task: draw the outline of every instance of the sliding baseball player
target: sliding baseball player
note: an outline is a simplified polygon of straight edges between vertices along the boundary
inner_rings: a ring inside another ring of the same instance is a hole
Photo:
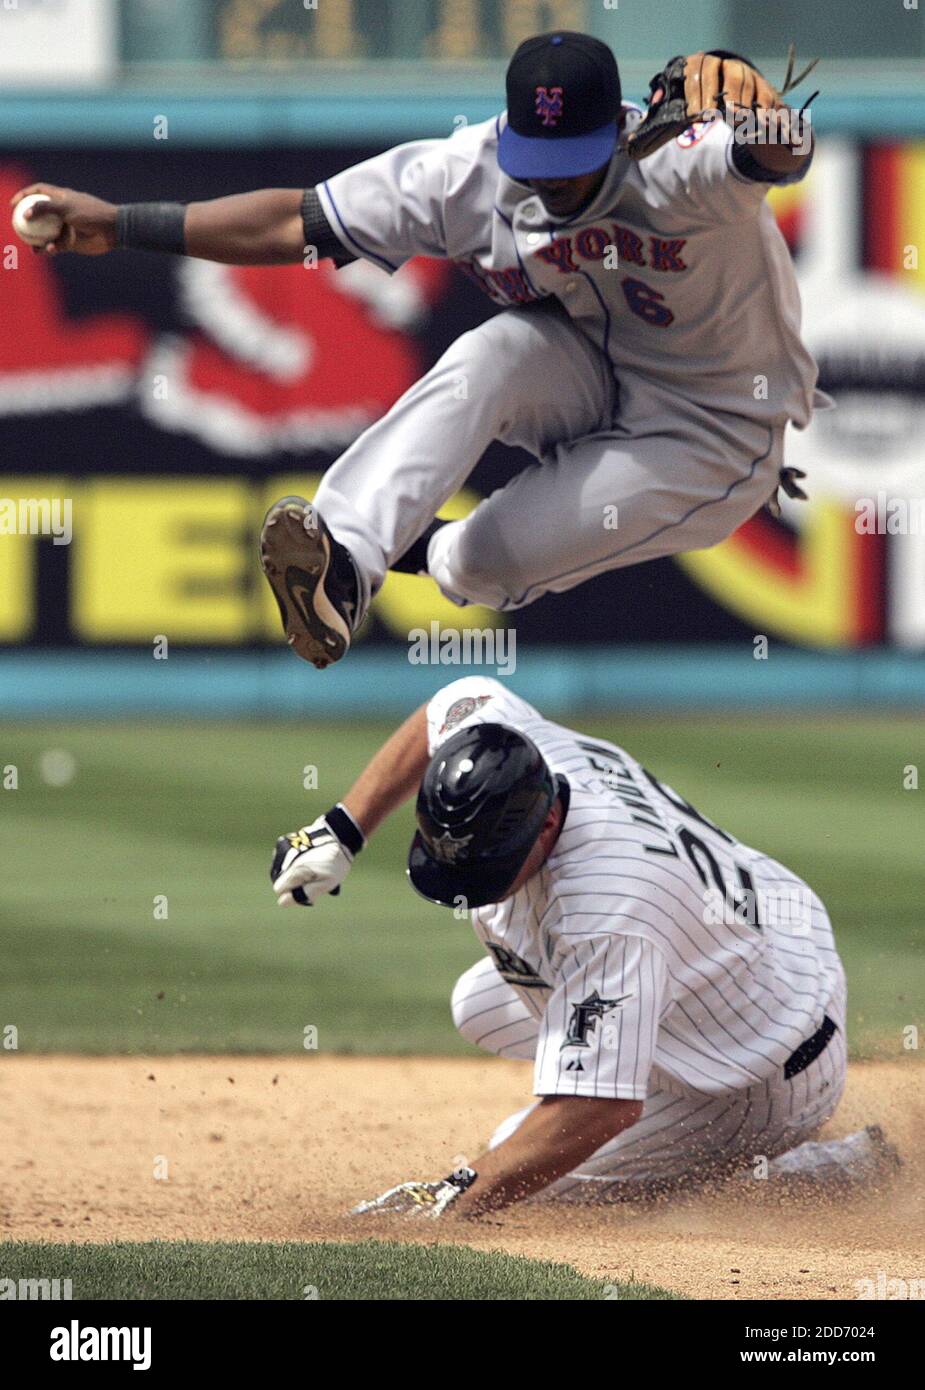
[[[367,839],[390,812],[416,793],[418,827],[407,862],[411,883],[425,898],[470,919],[486,955],[457,981],[451,1004],[456,1027],[468,1041],[498,1056],[533,1060],[536,1103],[502,1123],[485,1152],[443,1180],[405,1182],[357,1209],[474,1217],[538,1194],[603,1201],[650,1194],[742,1171],[867,1182],[893,1168],[897,1157],[874,1126],[842,1141],[811,1142],[837,1105],[845,1083],[845,979],[826,909],[807,884],[778,862],[739,841],[650,773],[626,750],[551,722],[492,678],[471,676],[446,686],[394,733],[339,804],[316,822],[278,841],[270,876],[280,906],[311,905],[339,890]]]

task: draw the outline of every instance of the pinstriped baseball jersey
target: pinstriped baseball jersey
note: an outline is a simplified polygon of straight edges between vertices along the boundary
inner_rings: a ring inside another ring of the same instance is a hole
[[[800,337],[800,302],[790,255],[764,197],[769,185],[746,176],[733,159],[734,133],[723,120],[698,126],[638,163],[615,152],[601,188],[589,206],[570,218],[552,217],[528,187],[508,178],[497,165],[497,143],[504,116],[460,129],[449,138],[406,142],[331,178],[317,190],[332,227],[348,249],[391,272],[415,254],[451,259],[498,304],[511,305],[555,295],[590,339],[608,355],[619,375],[635,373],[698,404],[765,422],[807,424],[813,405],[827,401],[814,392],[817,368]],[[624,107],[630,128],[642,118],[638,107]]]
[[[737,840],[641,766],[625,749],[545,720],[534,708],[491,678],[469,677],[450,684],[433,697],[427,711],[430,750],[467,723],[498,722],[516,728],[536,742],[553,773],[566,780],[567,811],[562,831],[546,863],[511,899],[471,911],[472,924],[499,971],[538,1022],[535,1093],[640,1099],[673,1083],[711,1096],[742,1089],[777,1075],[793,1051],[817,1029],[843,978],[827,913],[812,889],[782,865]]]

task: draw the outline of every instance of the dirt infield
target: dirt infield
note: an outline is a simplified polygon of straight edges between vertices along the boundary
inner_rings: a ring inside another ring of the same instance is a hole
[[[784,1201],[761,1182],[667,1205],[599,1210],[524,1208],[470,1229],[415,1228],[383,1218],[359,1222],[343,1217],[345,1208],[399,1180],[444,1172],[464,1153],[474,1156],[497,1121],[530,1099],[530,1064],[483,1060],[419,1059],[180,1057],[154,1059],[34,1057],[5,1054],[0,1062],[0,1138],[5,1168],[0,1201],[0,1237],[25,1240],[194,1239],[294,1240],[359,1238],[464,1239],[469,1245],[570,1262],[586,1274],[613,1280],[634,1276],[698,1298],[854,1298],[858,1278],[925,1279],[925,1191],[921,1139],[925,1117],[925,1072],[915,1060],[854,1066],[846,1098],[827,1132],[839,1135],[876,1120],[900,1148],[906,1168],[887,1191],[818,1206]]]

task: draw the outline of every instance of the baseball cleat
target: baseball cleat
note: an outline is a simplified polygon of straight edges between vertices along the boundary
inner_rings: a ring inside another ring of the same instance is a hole
[[[260,563],[278,604],[288,645],[299,656],[321,670],[342,658],[349,648],[356,619],[358,583],[350,553],[335,539],[317,510],[304,498],[292,496],[281,499],[270,508],[264,520],[260,541]]]
[[[895,1176],[902,1167],[902,1161],[896,1147],[889,1142],[880,1125],[868,1125],[863,1129],[840,1139],[805,1142],[771,1160],[768,1166],[768,1177],[840,1190],[864,1189]]]

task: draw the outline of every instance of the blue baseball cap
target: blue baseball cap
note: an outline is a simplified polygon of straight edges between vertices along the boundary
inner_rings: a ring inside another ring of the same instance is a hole
[[[608,163],[616,148],[622,97],[618,66],[609,46],[592,36],[572,31],[559,31],[526,39],[515,51],[506,73],[507,122],[499,137],[498,161],[502,171],[515,180],[568,178],[590,173]]]

